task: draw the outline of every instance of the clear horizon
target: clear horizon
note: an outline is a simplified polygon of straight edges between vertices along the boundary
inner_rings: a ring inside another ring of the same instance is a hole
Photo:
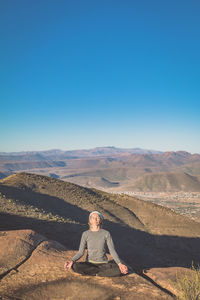
[[[47,0],[39,1],[11,0],[0,2],[0,20],[1,36],[0,59],[1,66],[0,73],[1,84],[0,95],[1,112],[0,123],[0,152],[41,151],[53,149],[63,149],[67,150],[88,149],[110,145],[121,148],[138,148],[162,151],[186,151],[192,153],[200,153],[200,39],[200,2],[183,0],[171,1],[148,0],[134,1],[104,0],[100,1],[84,0],[63,1]]]
[[[99,146],[97,147],[88,148],[70,149],[54,149],[50,148],[52,149],[33,150],[29,150],[13,151],[0,151],[0,153],[13,153],[30,152],[38,152],[53,151],[57,151],[55,150],[62,151],[72,151],[87,150],[85,151],[90,150],[98,148],[104,148],[111,147],[123,149],[129,150],[127,149],[137,149],[144,150],[155,151],[159,151],[164,153],[165,152],[176,152],[180,151],[187,152],[191,154],[200,154],[200,153],[196,152],[190,152],[183,149],[175,150],[169,150],[171,149],[165,150],[155,149],[151,149],[136,147],[127,147],[129,148],[124,147],[106,146]]]

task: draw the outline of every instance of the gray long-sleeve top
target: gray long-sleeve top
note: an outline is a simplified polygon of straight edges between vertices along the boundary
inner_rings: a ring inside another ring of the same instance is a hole
[[[116,263],[118,264],[121,262],[119,257],[115,250],[115,249],[112,238],[110,234],[107,230],[101,229],[98,231],[94,231],[88,230],[83,232],[80,243],[79,250],[76,255],[71,260],[75,261],[82,257],[84,253],[84,251],[87,247],[88,252],[87,254],[86,261],[89,261],[95,263],[104,263],[108,261],[108,259],[106,255],[106,244],[107,244],[110,254]]]

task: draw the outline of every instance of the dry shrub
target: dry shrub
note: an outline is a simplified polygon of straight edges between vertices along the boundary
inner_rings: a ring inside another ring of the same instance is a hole
[[[180,291],[180,296],[177,296],[177,299],[180,300],[200,300],[200,267],[195,268],[193,265],[191,269],[193,272],[192,271],[190,275],[184,275],[177,276],[176,285],[177,287]]]

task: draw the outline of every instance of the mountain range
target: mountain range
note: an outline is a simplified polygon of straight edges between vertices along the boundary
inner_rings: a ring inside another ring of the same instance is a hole
[[[185,151],[169,152],[164,152],[137,148],[129,149],[110,147],[100,147],[95,149],[66,151],[57,150],[7,153],[0,152],[0,178],[23,171],[50,176],[81,185],[87,187],[93,187],[110,191],[162,191],[166,192],[171,191],[177,191],[196,192],[200,191],[200,154],[191,154]]]

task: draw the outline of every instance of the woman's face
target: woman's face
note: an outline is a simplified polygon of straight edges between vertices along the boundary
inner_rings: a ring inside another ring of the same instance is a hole
[[[101,224],[101,219],[97,213],[93,213],[91,216],[89,221],[92,226],[97,226]]]

